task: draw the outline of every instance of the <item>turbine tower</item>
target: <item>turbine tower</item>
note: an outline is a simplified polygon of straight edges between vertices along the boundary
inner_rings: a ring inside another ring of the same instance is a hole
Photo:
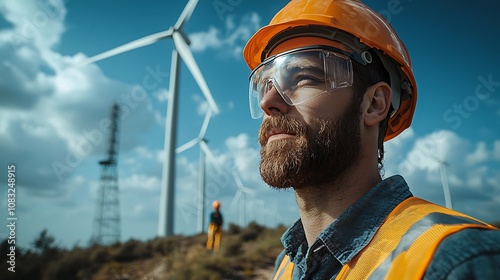
[[[438,163],[440,167],[440,173],[443,191],[444,193],[445,203],[445,207],[450,208],[448,209],[453,209],[452,203],[451,196],[448,183],[448,179],[446,171],[446,167],[450,165],[446,161],[440,159],[433,155],[429,154],[426,153],[428,157],[429,157]]]
[[[449,188],[447,175],[446,172],[446,166],[449,164],[445,161],[440,161],[440,171],[441,179],[443,187],[444,194],[445,200],[445,206],[450,209],[453,209],[452,204],[452,202]]]
[[[98,193],[95,218],[94,223],[94,232],[93,241],[99,244],[106,245],[110,245],[120,241],[121,235],[119,192],[117,169],[118,143],[118,124],[119,106],[116,102],[112,107],[110,132],[111,133],[108,144],[107,155],[107,159],[98,162],[102,168]]]
[[[167,38],[172,38],[174,42],[174,48],[172,52],[171,69],[170,73],[168,106],[166,116],[164,151],[165,153],[163,165],[158,228],[158,236],[171,236],[174,232],[174,186],[175,164],[175,153],[177,125],[177,104],[180,63],[180,59],[183,60],[199,86],[214,114],[218,114],[219,110],[189,47],[189,40],[182,30],[183,25],[189,20],[199,0],[189,0],[174,26],[168,29],[133,41],[113,49],[92,57],[82,63],[87,64],[111,57],[122,53],[146,46]]]

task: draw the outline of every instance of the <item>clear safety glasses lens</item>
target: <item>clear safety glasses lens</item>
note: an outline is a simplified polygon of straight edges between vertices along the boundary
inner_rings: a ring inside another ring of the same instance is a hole
[[[333,90],[352,86],[353,78],[352,63],[346,52],[337,49],[331,50],[327,50],[323,48],[305,49],[295,50],[271,57],[263,62],[254,70],[250,76],[249,87],[249,100],[251,115],[254,119],[262,117],[263,113],[260,104],[264,96],[274,88],[288,105],[293,106],[297,105],[309,99]]]

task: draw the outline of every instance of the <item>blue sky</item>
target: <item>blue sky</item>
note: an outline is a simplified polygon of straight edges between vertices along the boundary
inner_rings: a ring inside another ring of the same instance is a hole
[[[0,172],[0,219],[7,220],[6,165],[16,163],[18,172],[17,190],[18,243],[25,248],[44,227],[64,246],[86,245],[91,236],[100,171],[98,161],[104,158],[107,138],[98,124],[109,117],[111,104],[117,100],[128,113],[121,118],[120,131],[119,178],[123,241],[132,238],[145,240],[155,237],[157,230],[164,130],[171,55],[173,41],[167,40],[80,68],[67,67],[88,57],[150,34],[166,30],[175,23],[187,1],[28,1],[0,0],[0,165],[6,169]],[[499,4],[494,1],[365,1],[389,19],[409,49],[418,86],[419,98],[412,127],[399,137],[386,143],[385,176],[403,174],[415,194],[444,206],[444,200],[437,158],[448,163],[448,178],[454,208],[490,222],[497,221],[500,210],[500,78],[497,28],[500,24],[497,14]],[[207,166],[207,200],[220,199],[226,222],[239,223],[239,206],[231,207],[237,188],[230,170],[238,170],[244,185],[256,191],[250,199],[246,216],[270,226],[280,223],[291,224],[298,216],[292,191],[272,191],[262,182],[258,173],[259,149],[256,136],[260,121],[249,117],[247,90],[249,70],[241,56],[241,51],[248,38],[260,27],[266,24],[287,1],[201,0],[184,28],[191,41],[191,49],[221,112],[212,118],[206,134],[211,149],[223,171],[218,173],[212,165]],[[191,234],[196,232],[196,194],[199,170],[198,166],[199,148],[195,147],[176,156],[175,234]],[[208,104],[187,68],[182,64],[181,72],[178,146],[198,136]],[[54,163],[66,166],[63,172],[54,170]],[[0,229],[0,238],[7,237],[6,229]]]

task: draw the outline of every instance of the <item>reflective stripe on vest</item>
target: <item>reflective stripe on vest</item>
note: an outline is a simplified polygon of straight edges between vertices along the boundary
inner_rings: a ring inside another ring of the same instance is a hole
[[[275,275],[274,276],[273,280],[284,279],[292,279],[292,276],[294,265],[290,260],[289,256],[285,255],[277,270]]]
[[[367,246],[345,265],[335,279],[422,279],[436,249],[442,240],[451,234],[466,228],[473,228],[496,229],[480,221],[463,214],[431,203],[419,198],[411,197],[399,204],[389,215]],[[286,255],[275,275],[275,280],[292,279],[293,264]],[[283,266],[288,271],[280,270],[285,260],[291,264]]]

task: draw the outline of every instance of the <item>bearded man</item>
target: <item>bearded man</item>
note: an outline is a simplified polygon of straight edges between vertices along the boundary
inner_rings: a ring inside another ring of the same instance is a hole
[[[284,250],[277,258],[274,279],[500,279],[500,231],[490,225],[461,213],[437,205],[413,196],[405,180],[399,174],[382,180],[381,172],[384,153],[384,142],[394,138],[411,125],[417,99],[417,89],[409,54],[403,43],[387,21],[363,3],[356,0],[292,0],[274,17],[270,24],[257,31],[244,48],[244,57],[252,72],[250,76],[249,96],[252,118],[264,118],[258,135],[261,148],[260,174],[266,183],[277,189],[293,188],[301,218],[285,232],[282,238]]]

